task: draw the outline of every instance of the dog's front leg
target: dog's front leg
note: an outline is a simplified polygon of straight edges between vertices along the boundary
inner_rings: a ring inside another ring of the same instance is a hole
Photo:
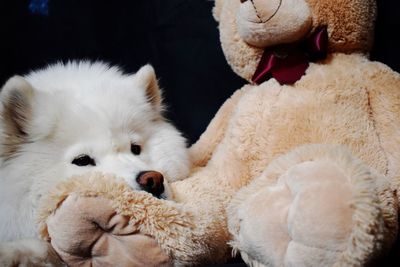
[[[35,266],[42,267],[53,267],[66,266],[60,259],[49,244],[47,242],[37,239],[23,239],[10,242],[0,243],[0,267],[13,267],[17,266],[22,267],[30,267]]]

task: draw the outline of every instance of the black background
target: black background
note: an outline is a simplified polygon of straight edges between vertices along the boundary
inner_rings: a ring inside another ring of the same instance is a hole
[[[237,89],[246,82],[235,75],[225,61],[220,45],[217,25],[211,14],[213,1],[201,0],[49,0],[49,15],[34,14],[28,10],[29,0],[0,0],[0,83],[2,84],[12,75],[26,73],[30,70],[61,60],[78,59],[100,60],[119,65],[127,72],[136,72],[140,66],[150,62],[155,68],[169,108],[167,116],[185,135],[192,144],[204,130],[221,104]],[[371,58],[385,63],[400,72],[400,4],[394,0],[379,0],[378,5],[378,17],[374,47],[371,53]],[[388,266],[394,266],[388,258]],[[396,253],[391,253],[397,258]]]
[[[49,15],[35,14],[29,11],[29,0],[0,0],[0,83],[2,84],[12,75],[26,73],[31,70],[59,60],[80,59],[100,60],[119,65],[127,72],[136,72],[140,66],[150,62],[155,68],[169,108],[167,115],[187,137],[190,143],[194,142],[204,130],[219,107],[235,90],[240,88],[245,82],[233,73],[227,64],[220,47],[217,25],[212,16],[213,1],[201,0],[49,0]],[[379,12],[374,49],[371,54],[372,59],[382,61],[396,70],[400,69],[399,5],[395,0],[389,1],[378,2]]]

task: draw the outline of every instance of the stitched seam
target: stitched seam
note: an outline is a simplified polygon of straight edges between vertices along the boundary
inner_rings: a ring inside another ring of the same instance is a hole
[[[258,12],[256,5],[254,4],[254,0],[250,0],[255,11],[257,17],[262,24],[263,22]]]
[[[277,13],[279,11],[282,4],[282,0],[279,1],[279,5],[278,6],[274,12],[269,18],[264,21],[262,20],[261,16],[260,16],[256,6],[254,3],[254,0],[250,0],[255,11],[256,15],[260,22],[261,23],[265,23],[271,20]]]
[[[364,89],[367,95],[368,114],[369,119],[372,121],[373,128],[377,137],[380,148],[384,155],[386,163],[385,164],[385,168],[384,175],[387,176],[389,169],[389,161],[387,153],[383,147],[380,134],[379,134],[374,116],[373,117],[374,112],[371,103],[371,99],[370,92],[366,88]]]

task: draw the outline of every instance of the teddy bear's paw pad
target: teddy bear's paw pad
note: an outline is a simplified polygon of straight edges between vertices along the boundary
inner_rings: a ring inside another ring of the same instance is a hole
[[[247,252],[255,261],[272,264],[272,266],[329,266],[335,262],[346,247],[352,228],[352,217],[354,212],[352,206],[352,186],[348,176],[333,162],[323,160],[319,161],[306,161],[292,167],[280,176],[276,184],[264,188],[260,188],[239,206],[237,213],[239,221],[239,230],[233,245],[237,244],[240,250]]]
[[[61,207],[52,215],[47,219],[47,227],[51,244],[63,260],[70,266],[84,265],[97,266],[114,266],[114,263],[118,262],[118,266],[172,266],[170,258],[164,253],[154,238],[140,233],[135,225],[131,224],[128,216],[124,216],[116,213],[112,205],[112,201],[108,199],[100,197],[86,197],[75,194],[70,194],[63,202]]]

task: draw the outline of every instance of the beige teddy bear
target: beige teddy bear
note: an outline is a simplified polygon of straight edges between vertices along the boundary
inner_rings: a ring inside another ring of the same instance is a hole
[[[134,192],[118,179],[97,174],[73,178],[57,187],[43,204],[40,218],[41,232],[64,261],[71,266],[189,266],[224,262],[230,255],[232,246],[250,266],[363,266],[378,260],[383,253],[389,250],[397,235],[398,219],[398,198],[396,192],[400,184],[400,75],[381,63],[368,61],[367,54],[372,44],[376,5],[374,0],[216,0],[214,14],[219,23],[222,47],[229,63],[236,73],[250,82],[225,102],[197,143],[190,148],[194,168],[189,178],[170,184],[174,195],[173,201],[159,200],[144,192]]]

